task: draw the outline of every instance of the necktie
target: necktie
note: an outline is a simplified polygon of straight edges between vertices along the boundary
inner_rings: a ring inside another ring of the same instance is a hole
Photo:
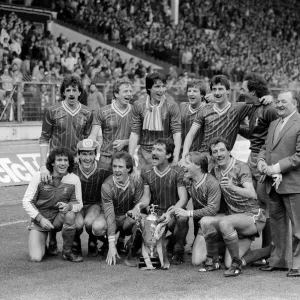
[[[284,122],[283,118],[278,124],[275,130],[273,140],[274,143],[277,141],[279,134],[281,131],[283,127]]]

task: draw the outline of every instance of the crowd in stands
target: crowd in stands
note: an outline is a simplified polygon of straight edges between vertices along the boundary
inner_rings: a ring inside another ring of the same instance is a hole
[[[240,82],[246,70],[263,74],[271,85],[278,87],[282,87],[299,81],[299,26],[300,3],[295,0],[268,0],[264,1],[254,0],[194,0],[180,1],[179,14],[179,22],[176,26],[172,24],[170,2],[166,0],[162,1],[149,0],[145,1],[117,0],[88,1],[84,0],[62,1],[53,1],[53,6],[58,12],[58,18],[74,23],[99,35],[104,39],[125,45],[130,49],[134,48],[160,59],[182,67],[187,71],[206,77],[221,73],[225,74],[230,77],[232,81]]]

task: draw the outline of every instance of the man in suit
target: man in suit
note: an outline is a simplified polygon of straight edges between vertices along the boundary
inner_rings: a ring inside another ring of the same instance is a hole
[[[269,265],[261,268],[262,271],[268,271],[283,270],[288,267],[288,262],[285,258],[289,247],[289,239],[287,234],[289,229],[289,219],[291,220],[293,235],[293,254],[292,267],[286,277],[300,277],[300,188],[299,184],[300,172],[300,116],[297,110],[297,105],[300,98],[298,93],[293,91],[287,90],[280,93],[276,102],[276,107],[279,118],[271,123],[269,129],[266,141],[259,154],[258,161],[258,169],[263,175],[266,175],[266,188],[271,198],[270,205],[270,219],[272,238],[274,245],[269,261]]]

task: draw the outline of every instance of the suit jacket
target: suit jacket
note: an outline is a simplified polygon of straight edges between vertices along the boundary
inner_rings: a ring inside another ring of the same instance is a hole
[[[289,194],[300,193],[300,116],[297,111],[287,122],[279,134],[277,140],[273,143],[274,132],[280,119],[275,120],[270,124],[266,141],[259,154],[258,159],[262,158],[266,161],[267,165],[274,165],[279,163],[283,179],[278,188],[276,193],[283,194]],[[267,176],[266,183],[266,188],[268,193],[270,192],[273,182],[272,178]]]

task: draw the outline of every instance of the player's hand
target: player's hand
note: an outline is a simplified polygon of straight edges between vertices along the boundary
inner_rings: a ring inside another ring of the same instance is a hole
[[[189,217],[189,215],[188,211],[187,211],[184,209],[180,208],[176,208],[175,211],[176,218],[177,217]]]
[[[162,214],[161,219],[164,219],[163,223],[168,223],[171,219],[170,213],[169,212],[165,212],[167,213]]]
[[[206,94],[204,97],[206,102],[211,103],[213,103],[215,99],[213,94]]]
[[[264,96],[260,98],[259,97],[259,102],[263,104],[263,105],[267,105],[273,102],[273,97],[270,95],[266,95]]]
[[[138,203],[133,209],[128,211],[127,214],[130,217],[134,219],[135,219],[139,218],[140,214],[140,206]]]
[[[265,161],[263,160],[259,160],[257,166],[259,172],[263,174],[265,174],[265,172],[267,165]]]
[[[110,242],[112,243],[109,243],[109,250],[107,255],[106,262],[109,265],[116,265],[116,259],[119,258],[120,258],[118,253],[114,242]]]
[[[40,169],[41,181],[45,183],[47,183],[52,180],[52,177],[49,170],[45,167],[47,166],[42,166]]]
[[[172,163],[173,166],[177,165],[179,160],[178,156],[176,157],[174,156]]]
[[[221,180],[220,185],[222,186],[220,187],[226,188],[230,188],[228,189],[234,190],[234,185],[232,181],[232,178],[230,178],[226,176],[224,176]]]
[[[276,173],[273,166],[266,166],[264,173],[268,176],[272,176],[272,175],[276,174]]]
[[[117,149],[115,150],[120,151],[128,144],[128,140],[114,140],[112,144],[114,149]]]
[[[53,229],[54,229],[54,227],[51,222],[47,219],[46,218],[42,218],[40,222],[41,227],[48,230]]]
[[[180,161],[178,163],[179,166],[184,167],[185,165],[185,157],[182,157]]]
[[[277,190],[279,186],[282,181],[282,174],[280,173],[278,174],[276,174],[272,175],[272,178],[274,182],[272,185],[273,187],[274,185],[276,190]]]
[[[60,212],[63,212],[61,213],[66,214],[69,210],[69,205],[66,203],[62,202],[58,202],[56,205],[58,206]]]

